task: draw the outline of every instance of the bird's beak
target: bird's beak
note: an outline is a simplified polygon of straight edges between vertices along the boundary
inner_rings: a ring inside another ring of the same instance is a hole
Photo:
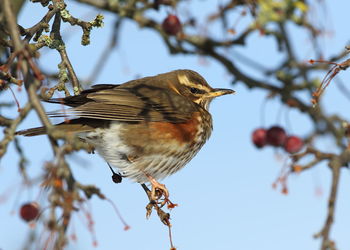
[[[230,94],[234,94],[236,92],[233,90],[229,89],[215,88],[217,89],[213,89],[211,92],[207,93],[205,97],[209,98],[213,98],[224,95]]]

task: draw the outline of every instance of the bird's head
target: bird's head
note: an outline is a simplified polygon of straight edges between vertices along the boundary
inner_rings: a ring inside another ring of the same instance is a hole
[[[170,88],[171,88],[176,92],[181,95],[185,96],[205,109],[208,110],[208,107],[211,101],[216,97],[228,94],[232,94],[236,92],[230,89],[212,88],[202,76],[196,72],[191,70],[177,70],[170,73],[175,74],[175,78],[176,84],[170,84]]]

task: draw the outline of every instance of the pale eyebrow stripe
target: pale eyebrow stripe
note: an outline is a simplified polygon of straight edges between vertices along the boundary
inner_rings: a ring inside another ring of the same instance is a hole
[[[205,86],[201,85],[198,85],[200,84],[194,86],[192,82],[190,81],[186,75],[180,75],[182,74],[178,75],[178,79],[180,83],[189,87],[194,87],[200,90],[207,91],[207,88]]]

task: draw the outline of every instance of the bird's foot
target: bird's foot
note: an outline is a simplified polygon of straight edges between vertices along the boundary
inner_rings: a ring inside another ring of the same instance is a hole
[[[146,175],[150,182],[152,187],[150,195],[150,202],[154,201],[157,204],[162,208],[166,203],[169,210],[177,206],[177,204],[171,202],[169,198],[169,192],[165,185],[160,183],[151,176],[147,174]]]

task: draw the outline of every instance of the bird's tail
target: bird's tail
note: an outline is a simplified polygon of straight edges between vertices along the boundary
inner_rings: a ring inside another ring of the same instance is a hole
[[[88,132],[94,130],[97,126],[98,128],[98,124],[93,124],[93,122],[87,120],[79,119],[72,119],[74,120],[69,120],[69,122],[64,122],[54,125],[54,128],[60,131],[66,132],[69,133],[73,133]],[[32,128],[19,131],[16,132],[15,135],[33,136],[42,135],[46,134],[47,132],[45,127],[35,127],[37,128]]]
[[[41,135],[46,134],[46,128],[44,127],[35,127],[37,128],[32,128],[24,130],[18,131],[14,134],[16,135],[33,136]]]

